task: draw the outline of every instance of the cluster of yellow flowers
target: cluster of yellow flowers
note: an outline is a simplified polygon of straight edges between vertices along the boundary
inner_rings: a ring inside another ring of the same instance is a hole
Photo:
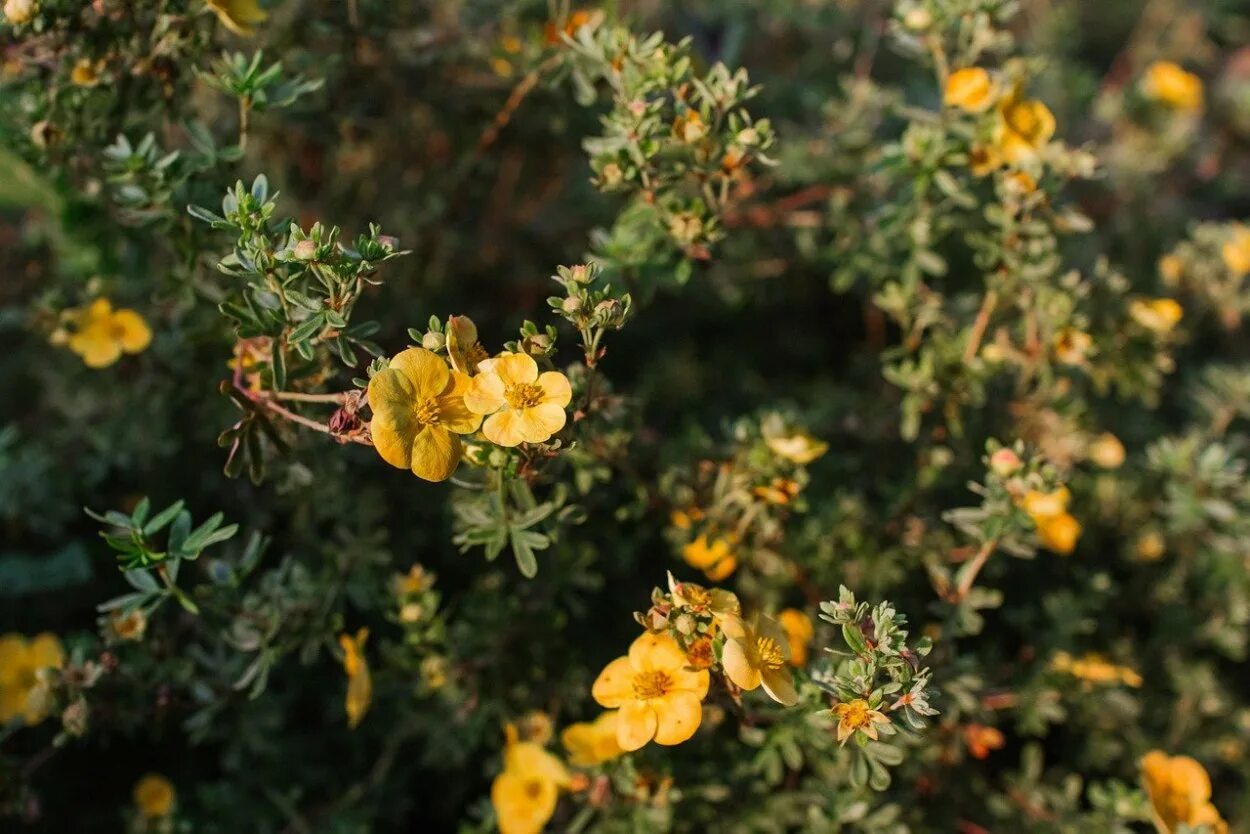
[[[1180,826],[1207,826],[1217,834],[1227,834],[1228,826],[1211,801],[1212,788],[1209,776],[1200,763],[1187,756],[1169,756],[1161,750],[1151,750],[1141,761],[1143,783],[1153,809],[1158,830],[1170,834],[1177,831]]]
[[[452,317],[448,324],[447,359],[423,347],[408,348],[391,359],[388,367],[374,374],[368,387],[368,400],[373,413],[370,430],[374,446],[385,461],[429,481],[444,481],[454,473],[466,451],[461,437],[479,432],[487,441],[507,449],[525,443],[544,443],[566,425],[566,408],[573,397],[568,377],[556,371],[540,372],[535,359],[526,353],[505,353],[489,359],[477,340],[476,327],[466,317]]]
[[[7,634],[0,638],[0,726],[20,717],[29,726],[41,723],[48,715],[50,702],[45,670],[61,667],[65,659],[64,650],[58,637],[50,633],[42,633],[29,640],[19,634]]]
[[[52,333],[52,344],[63,344],[79,356],[89,368],[104,368],[113,364],[124,354],[138,354],[148,347],[152,338],[151,328],[139,313],[131,309],[115,309],[107,298],[97,298],[85,307],[67,310],[62,315],[62,325]]]
[[[980,67],[966,67],[951,73],[946,81],[943,97],[943,104],[977,115],[984,114],[993,109],[993,117],[983,141],[976,142],[972,147],[970,164],[975,174],[984,175],[1004,166],[1015,167],[1034,161],[1054,135],[1056,124],[1053,114],[1040,100],[1022,98],[1019,84],[1008,84],[994,78],[988,70]]]
[[[1081,523],[1067,510],[1071,495],[1066,486],[1047,493],[1031,489],[1020,499],[1019,504],[1036,526],[1039,538],[1045,547],[1062,555],[1067,555],[1073,552],[1082,531]]]
[[[1053,657],[1050,664],[1050,669],[1068,674],[1089,684],[1112,684],[1119,683],[1136,689],[1142,685],[1142,678],[1135,670],[1129,667],[1112,663],[1097,653],[1087,653],[1079,658],[1074,658],[1066,652],[1057,652]]]

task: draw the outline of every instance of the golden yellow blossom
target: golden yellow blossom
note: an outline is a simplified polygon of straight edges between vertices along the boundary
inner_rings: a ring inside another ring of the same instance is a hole
[[[798,465],[805,465],[823,456],[829,448],[828,443],[817,439],[805,432],[798,432],[790,435],[765,437],[765,442],[767,446],[773,453],[782,458]]]
[[[403,596],[417,594],[427,590],[433,586],[435,579],[434,575],[420,564],[414,564],[406,574],[396,574],[394,581],[394,587],[397,594]]]
[[[978,144],[971,147],[969,153],[969,167],[974,176],[985,177],[1003,165],[1003,159],[994,146]]]
[[[47,717],[49,708],[47,687],[42,670],[60,667],[64,661],[64,651],[59,638],[50,633],[42,633],[30,640],[18,634],[7,634],[0,638],[0,726],[20,716],[28,726],[37,724]]]
[[[255,34],[254,26],[267,20],[268,14],[262,10],[256,0],[206,0],[208,8],[215,13],[220,22],[229,30],[243,37],[251,37]]]
[[[569,762],[578,767],[593,767],[616,758],[624,752],[618,742],[617,727],[618,711],[609,710],[600,714],[594,721],[574,723],[565,729],[561,735],[561,741],[569,756]]]
[[[476,374],[479,364],[490,357],[479,341],[476,325],[466,316],[450,316],[447,323],[447,350],[452,368],[471,377]]]
[[[749,691],[762,686],[770,698],[786,706],[793,706],[798,700],[791,673],[789,639],[783,628],[773,619],[760,615],[750,625],[738,617],[727,618],[722,627],[727,638],[722,651],[722,663],[727,677],[742,690]]]
[[[463,454],[463,447],[459,435],[472,433],[479,427],[482,417],[466,408],[466,396],[471,384],[469,377],[458,371],[450,370],[445,362],[432,352],[421,348],[409,348],[393,358],[388,367],[375,374],[369,383],[368,396],[373,415],[370,425],[372,440],[380,456],[390,465],[411,470],[416,476],[429,481],[443,481],[454,472]]]
[[[1082,365],[1093,345],[1093,340],[1087,333],[1068,327],[1060,331],[1056,336],[1054,342],[1054,352],[1056,360],[1063,364],[1072,365]]]
[[[790,503],[798,494],[801,488],[797,481],[791,479],[776,477],[767,484],[754,487],[751,493],[756,497],[760,498],[769,503],[783,505]]]
[[[367,659],[364,654],[364,645],[369,634],[368,628],[360,628],[354,637],[348,634],[341,634],[338,639],[344,654],[342,661],[343,667],[348,679],[348,684],[345,701],[345,708],[349,727],[353,728],[357,727],[371,705],[372,695],[372,681]]]
[[[998,153],[1007,164],[1016,165],[1033,159],[1054,135],[1056,124],[1053,114],[1040,100],[1019,99],[1018,93],[1014,93],[1000,103],[998,124],[995,133],[995,146]]]
[[[70,80],[73,85],[84,87],[94,87],[100,83],[100,72],[103,62],[94,62],[86,57],[76,62],[70,73]]]
[[[500,446],[513,447],[523,442],[542,443],[564,427],[566,420],[565,410],[571,399],[571,386],[564,374],[552,371],[539,374],[537,363],[530,355],[522,353],[504,353],[498,357],[480,362],[478,375],[472,378],[472,384],[465,396],[465,404],[474,413],[487,416],[481,430],[488,440]]]
[[[1101,433],[1088,447],[1089,458],[1097,465],[1105,469],[1115,469],[1120,467],[1124,462],[1126,455],[1125,449],[1122,443],[1113,433]]]
[[[677,606],[691,611],[696,614],[710,614],[715,622],[719,622],[728,616],[740,614],[740,604],[738,598],[732,592],[717,588],[706,589],[694,583],[677,582],[670,571],[667,577],[671,597]]]
[[[943,94],[943,103],[947,106],[956,107],[971,113],[981,113],[988,109],[993,103],[995,95],[995,86],[989,72],[979,67],[970,67],[955,71],[948,77]]]
[[[507,725],[504,755],[504,768],[492,782],[491,799],[501,834],[539,834],[553,814],[558,800],[559,789],[568,788],[570,781],[569,774],[561,761],[537,743],[518,740],[517,728]]]
[[[10,24],[15,26],[27,23],[34,17],[37,6],[35,0],[6,0],[3,6],[4,17]]]
[[[652,740],[661,745],[677,745],[689,739],[697,729],[702,719],[702,700],[708,691],[709,673],[705,670],[689,670],[686,656],[673,638],[665,633],[648,633],[641,634],[631,645],[628,654],[609,663],[593,684],[592,695],[601,706],[619,709],[617,720],[617,737],[620,747],[626,751],[637,750]]]
[[[836,704],[832,710],[838,719],[837,738],[840,743],[844,743],[854,732],[859,731],[872,740],[877,740],[879,736],[876,728],[876,724],[889,724],[889,718],[882,713],[870,707],[869,702],[863,699],[856,699],[851,701]]]
[[[1036,490],[1031,490],[1021,499],[1020,504],[1036,525],[1038,534],[1043,546],[1059,554],[1066,555],[1072,552],[1081,533],[1081,524],[1066,510],[1070,499],[1070,493],[1066,487],[1062,487],[1047,494]]]
[[[1087,653],[1079,658],[1072,658],[1067,652],[1057,652],[1051,661],[1050,667],[1055,670],[1069,674],[1078,679],[1091,684],[1111,684],[1120,683],[1133,688],[1141,687],[1142,682],[1140,675],[1132,668],[1112,663],[1097,653]]]
[[[807,664],[808,656],[808,646],[814,635],[814,629],[812,621],[807,614],[797,609],[787,608],[779,613],[778,620],[786,635],[789,647],[790,655],[789,661],[792,666],[799,668],[803,667]]]
[[[1135,543],[1135,553],[1137,558],[1142,561],[1156,561],[1164,555],[1166,548],[1166,543],[1162,535],[1158,531],[1150,530],[1140,534]]]
[[[146,774],[133,787],[133,801],[141,816],[150,819],[166,818],[172,812],[176,797],[175,789],[165,776],[157,774]]]
[[[710,581],[720,581],[731,575],[737,567],[737,561],[727,538],[716,538],[710,541],[705,533],[683,547],[683,557],[690,566],[703,571]]]
[[[1239,224],[1234,227],[1230,237],[1223,245],[1221,251],[1222,258],[1225,264],[1235,275],[1239,276],[1250,272],[1250,227]]]
[[[81,357],[87,366],[93,368],[107,367],[117,361],[123,353],[136,354],[147,348],[152,338],[151,331],[144,319],[135,311],[130,309],[114,310],[109,299],[95,299],[89,306],[69,313],[69,322],[74,329],[67,341],[69,348]]]
[[[1170,332],[1181,319],[1183,315],[1183,309],[1180,304],[1173,299],[1168,298],[1150,299],[1135,299],[1130,302],[1129,309],[1130,316],[1136,321],[1143,326],[1159,335],[1165,335]]]
[[[1145,96],[1176,110],[1191,113],[1200,112],[1203,108],[1203,83],[1200,78],[1171,61],[1156,61],[1149,66],[1144,73],[1141,82],[1141,89]]]
[[[1168,834],[1177,830],[1180,825],[1194,826],[1205,825],[1218,834],[1226,834],[1228,827],[1211,801],[1211,783],[1207,772],[1199,762],[1188,756],[1169,756],[1161,750],[1152,750],[1145,755],[1141,762],[1143,784],[1158,822]]]

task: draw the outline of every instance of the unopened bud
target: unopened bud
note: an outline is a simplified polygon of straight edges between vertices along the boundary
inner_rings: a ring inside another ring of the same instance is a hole
[[[1000,477],[1006,478],[1016,473],[1021,467],[1022,463],[1018,455],[1012,449],[1002,448],[993,453],[990,459],[990,470]]]
[[[683,613],[678,615],[674,622],[674,626],[679,633],[687,636],[695,632],[697,624],[693,616],[687,613]]]
[[[316,256],[317,244],[312,239],[303,239],[296,243],[292,251],[295,258],[302,261],[310,261]]]
[[[422,339],[422,347],[428,350],[436,352],[442,350],[446,343],[446,336],[442,333],[431,331],[425,334]]]

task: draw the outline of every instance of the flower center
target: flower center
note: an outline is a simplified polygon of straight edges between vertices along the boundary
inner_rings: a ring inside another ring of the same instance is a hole
[[[541,401],[544,393],[542,387],[535,383],[522,383],[507,387],[505,394],[505,401],[512,410],[520,410],[536,407]]]
[[[866,701],[859,699],[846,704],[846,708],[843,712],[842,717],[842,721],[846,724],[854,728],[858,728],[866,726],[870,723],[869,709]]]
[[[768,637],[758,637],[756,641],[756,650],[759,658],[760,666],[769,669],[777,669],[782,667],[785,662],[784,656],[781,648],[776,641]]]
[[[423,425],[435,425],[439,423],[441,418],[437,399],[432,397],[423,399],[417,402],[415,406],[415,415],[418,422]]]
[[[537,780],[530,780],[525,783],[524,792],[529,799],[536,799],[540,797],[542,793],[543,785],[541,781]]]
[[[697,609],[702,609],[708,607],[711,602],[711,594],[706,589],[687,584],[680,587],[680,592],[688,606]]]
[[[479,343],[476,342],[465,351],[466,363],[470,369],[476,370],[480,362],[489,358],[489,355],[485,348]]]
[[[636,674],[633,681],[633,688],[635,697],[640,700],[647,700],[662,697],[670,691],[673,685],[673,679],[664,671],[654,670]]]

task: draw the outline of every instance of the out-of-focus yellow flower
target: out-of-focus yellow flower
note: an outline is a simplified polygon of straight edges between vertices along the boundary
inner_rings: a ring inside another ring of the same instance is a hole
[[[1112,663],[1097,653],[1087,653],[1079,658],[1072,658],[1067,652],[1057,652],[1051,661],[1050,666],[1053,670],[1069,674],[1078,679],[1093,684],[1109,684],[1120,683],[1133,688],[1141,687],[1142,682],[1140,675],[1130,667]]]
[[[406,574],[397,574],[394,579],[394,588],[397,595],[405,596],[417,594],[430,589],[433,585],[435,580],[434,575],[420,564],[414,564]]]
[[[995,86],[989,72],[979,67],[970,67],[955,71],[948,77],[943,94],[943,101],[946,106],[956,107],[971,113],[981,113],[988,109],[993,103],[995,96]]]
[[[998,124],[995,133],[995,144],[997,152],[1007,164],[1015,165],[1034,159],[1054,135],[1056,124],[1053,114],[1042,101],[1031,99],[1021,99],[1017,92],[1009,96],[1000,103]]]
[[[1155,333],[1161,335],[1165,335],[1170,332],[1181,319],[1183,315],[1183,308],[1176,300],[1168,298],[1136,299],[1130,302],[1129,309],[1130,316],[1140,324]]]
[[[1225,264],[1234,274],[1239,276],[1250,272],[1250,228],[1238,223],[1234,228],[1230,237],[1223,245],[1221,251],[1222,258]]]
[[[1135,543],[1135,555],[1139,560],[1148,562],[1159,560],[1165,554],[1166,544],[1162,535],[1157,530],[1150,530],[1140,534]]]
[[[599,16],[595,12],[584,9],[575,9],[569,14],[564,26],[560,27],[553,21],[548,21],[544,27],[544,39],[550,45],[556,45],[561,43],[561,32],[569,37],[574,37],[582,27],[590,25],[597,25]]]
[[[339,643],[344,653],[342,664],[348,679],[348,684],[345,701],[345,709],[350,729],[357,727],[371,705],[372,695],[372,681],[367,659],[364,654],[364,646],[369,634],[368,628],[360,628],[354,637],[345,633],[338,636]]]
[[[674,509],[670,515],[670,523],[675,527],[682,530],[689,530],[694,522],[702,520],[705,516],[704,512],[699,508],[694,505],[685,509]]]
[[[466,316],[450,316],[447,323],[447,348],[449,360],[454,369],[471,377],[477,373],[479,364],[489,358],[489,354],[479,341],[476,325]]]
[[[565,729],[561,735],[562,744],[569,754],[569,762],[578,767],[593,767],[616,758],[624,752],[618,743],[617,718],[618,714],[616,710],[609,710],[600,714],[594,721],[574,723]]]
[[[1211,783],[1207,772],[1199,762],[1188,756],[1169,756],[1161,750],[1151,750],[1141,760],[1143,785],[1162,829],[1170,834],[1181,825],[1193,826],[1206,825],[1218,834],[1226,834],[1228,827],[1211,801]]]
[[[699,111],[692,109],[688,109],[683,113],[675,118],[672,128],[674,137],[687,144],[693,144],[703,139],[707,132],[707,127]]]
[[[558,758],[534,742],[519,741],[515,727],[510,725],[506,728],[507,740],[504,751],[504,768],[491,784],[491,799],[501,834],[539,834],[553,814],[558,800],[559,789],[569,787],[570,779],[567,770]]]
[[[117,639],[125,641],[141,641],[146,631],[147,619],[142,609],[136,609],[128,613],[117,611],[112,612],[108,618],[108,625],[111,632]]]
[[[152,334],[146,322],[136,311],[129,309],[114,310],[109,299],[99,298],[84,308],[69,312],[68,321],[73,326],[73,333],[68,337],[67,344],[70,349],[80,356],[88,367],[95,368],[107,367],[117,361],[123,353],[136,354],[146,349],[151,342]]]
[[[37,8],[36,0],[6,0],[3,6],[3,13],[5,18],[10,24],[15,26],[27,23],[33,18]]]
[[[1003,159],[995,147],[990,145],[976,144],[971,147],[969,153],[969,167],[974,176],[985,177],[1003,165]]]
[[[722,663],[727,677],[742,690],[750,691],[762,686],[770,698],[786,706],[793,706],[798,700],[791,673],[789,639],[783,628],[773,619],[760,615],[749,625],[739,617],[727,618],[722,627],[727,639],[722,650]]]
[[[500,446],[513,447],[523,442],[542,443],[564,427],[566,420],[565,410],[571,399],[571,386],[564,374],[552,371],[539,374],[537,363],[530,355],[522,353],[504,353],[498,357],[480,362],[478,375],[472,378],[472,384],[465,396],[465,404],[474,414],[487,415],[481,429],[487,439]]]
[[[420,669],[423,682],[430,690],[436,691],[443,688],[448,683],[448,663],[445,657],[438,655],[431,655],[421,660]]]
[[[667,578],[671,597],[677,606],[697,614],[710,614],[715,622],[719,622],[732,615],[739,615],[741,610],[739,600],[732,592],[717,588],[707,589],[693,583],[677,582],[670,571]]]
[[[779,613],[778,620],[786,635],[790,654],[789,661],[792,666],[799,668],[806,666],[808,658],[808,646],[814,635],[814,629],[812,621],[806,613],[793,608],[787,608]]]
[[[1003,733],[997,728],[979,724],[970,724],[965,727],[963,731],[965,743],[971,756],[977,759],[984,759],[988,757],[991,751],[1001,749],[1006,742]]]
[[[1056,360],[1063,364],[1072,365],[1078,365],[1083,364],[1093,344],[1092,337],[1088,334],[1067,326],[1056,335],[1053,348]]]
[[[791,479],[776,477],[767,484],[754,487],[752,491],[753,495],[769,503],[780,505],[788,504],[797,496],[801,489],[797,481]]]
[[[369,383],[368,396],[373,415],[370,425],[372,440],[380,456],[391,465],[409,470],[426,481],[441,481],[450,477],[457,467],[464,451],[459,435],[475,432],[483,418],[466,407],[466,395],[472,383],[465,374],[449,369],[446,362],[430,351],[420,348],[409,348],[393,358],[388,367],[375,374]]]
[[[641,635],[631,645],[627,656],[619,657],[608,664],[593,684],[592,695],[601,706],[619,709],[617,717],[617,741],[624,751],[637,750],[652,740],[661,745],[676,745],[688,740],[696,731],[702,719],[702,700],[708,691],[709,673],[705,670],[689,670],[686,656],[674,639],[667,633],[647,633]]]
[[[1163,281],[1167,286],[1178,286],[1184,270],[1184,265],[1182,259],[1178,256],[1174,254],[1168,254],[1161,257],[1158,262],[1158,270]]]
[[[1066,510],[1070,499],[1070,493],[1065,486],[1047,494],[1032,489],[1020,500],[1020,505],[1036,525],[1039,537],[1044,547],[1062,555],[1068,555],[1073,551],[1081,533],[1081,524]]]
[[[718,537],[710,541],[705,533],[683,547],[683,557],[689,565],[704,572],[708,579],[714,582],[723,580],[733,573],[737,565],[737,560],[727,539]]]
[[[541,745],[545,745],[553,737],[554,729],[552,719],[546,712],[539,710],[534,710],[523,716],[519,721],[517,726],[521,739]]]
[[[1105,469],[1117,469],[1125,462],[1126,452],[1122,442],[1112,433],[1101,433],[1090,445],[1088,451],[1090,459],[1097,465]]]
[[[876,724],[889,724],[889,718],[882,713],[870,707],[869,702],[863,699],[856,699],[851,701],[836,704],[833,708],[833,712],[838,719],[837,738],[841,744],[857,731],[862,732],[870,739],[877,740],[879,736]]]
[[[765,437],[765,442],[768,448],[779,457],[799,465],[805,465],[821,457],[828,451],[829,445],[805,432],[797,432],[789,435]]]
[[[30,640],[18,634],[7,634],[0,638],[0,726],[20,716],[28,726],[38,724],[47,717],[50,704],[43,670],[61,667],[64,661],[64,650],[58,637],[50,633],[42,633]]]
[[[170,781],[160,774],[147,774],[137,781],[133,789],[133,801],[140,815],[148,819],[160,819],[170,815],[176,800],[176,792]]]
[[[206,0],[207,7],[216,14],[220,22],[229,30],[243,37],[252,37],[255,33],[254,26],[267,20],[268,14],[260,8],[257,0]]]
[[[1141,80],[1141,90],[1145,96],[1176,110],[1191,113],[1200,112],[1203,108],[1203,84],[1200,78],[1171,61],[1156,61],[1146,68]]]
[[[70,80],[72,84],[82,87],[94,87],[100,83],[100,71],[104,62],[94,62],[86,57],[76,62],[70,73]]]

